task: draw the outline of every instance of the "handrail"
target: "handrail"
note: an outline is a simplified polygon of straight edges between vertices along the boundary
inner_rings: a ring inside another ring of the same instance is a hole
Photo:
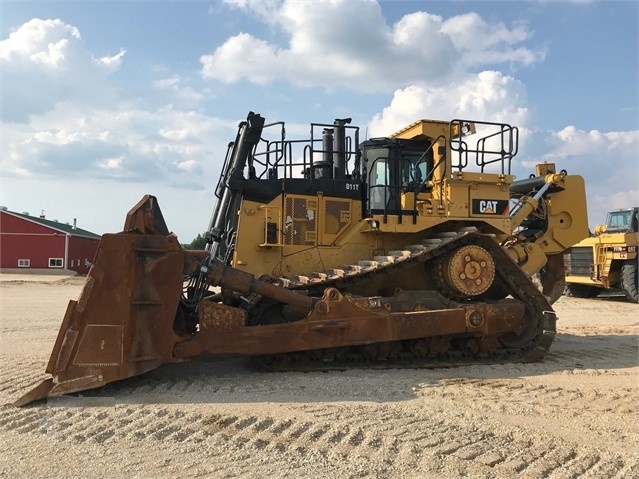
[[[451,166],[462,172],[468,165],[468,154],[474,155],[476,164],[482,173],[487,166],[496,163],[501,163],[501,174],[511,174],[512,160],[518,152],[518,128],[505,123],[478,121],[473,121],[454,119],[449,124],[450,145],[451,151],[458,153],[458,162],[453,162],[451,157]],[[461,134],[456,136],[453,134],[454,130],[461,132],[465,123],[471,123],[477,126],[483,126],[489,129],[489,134],[476,140],[474,148],[470,147]],[[490,145],[496,143],[496,148]]]

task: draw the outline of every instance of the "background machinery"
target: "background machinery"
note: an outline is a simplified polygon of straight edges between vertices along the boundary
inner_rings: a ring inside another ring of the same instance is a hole
[[[639,258],[637,251],[639,243],[639,207],[617,210],[608,213],[606,224],[596,226],[594,235],[583,240],[571,248],[565,255],[566,277],[566,284],[565,295],[584,298],[591,298],[606,290],[621,290],[628,299],[635,303],[639,302],[639,285],[638,280]]]
[[[46,371],[52,376],[16,402],[20,406],[40,398],[93,388],[154,369],[167,362],[180,362],[206,354],[255,356],[267,368],[285,370],[334,369],[348,367],[410,367],[496,361],[531,361],[541,359],[553,340],[556,320],[551,304],[564,289],[563,251],[588,235],[584,179],[543,163],[528,178],[516,181],[510,170],[518,148],[518,129],[508,124],[460,120],[415,122],[391,136],[360,141],[359,130],[346,118],[327,124],[311,123],[309,139],[287,139],[284,122],[269,123],[251,111],[228,148],[216,193],[217,200],[206,235],[207,249],[186,252],[166,226],[155,197],[147,195],[128,213],[122,233],[104,235],[79,300],[70,302]],[[530,277],[539,277],[539,289]]]

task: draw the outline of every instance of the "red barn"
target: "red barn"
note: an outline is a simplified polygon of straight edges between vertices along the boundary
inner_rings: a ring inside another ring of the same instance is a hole
[[[8,210],[4,207],[0,207],[0,270],[4,272],[16,272],[32,270],[46,270],[51,271],[70,270],[82,275],[87,273],[94,259],[101,236],[76,227],[75,220],[73,225],[66,223],[60,223],[56,220],[48,220],[43,215],[39,217],[31,216],[27,213],[17,213]]]

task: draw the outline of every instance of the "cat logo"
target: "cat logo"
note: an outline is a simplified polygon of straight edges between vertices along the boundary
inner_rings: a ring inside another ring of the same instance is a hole
[[[495,215],[503,215],[508,214],[509,205],[508,200],[479,199],[478,199],[472,199],[472,213],[486,215],[484,214]]]
[[[484,200],[480,200],[479,207],[479,209],[481,213],[490,214],[494,214],[496,213],[497,205],[497,201]]]

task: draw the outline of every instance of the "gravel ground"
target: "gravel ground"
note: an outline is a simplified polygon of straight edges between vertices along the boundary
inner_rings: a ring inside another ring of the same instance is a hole
[[[83,281],[78,278],[15,278],[2,274],[0,284],[0,478],[172,478],[176,477],[335,478],[438,478],[442,477],[503,478],[624,478],[639,477],[639,348],[639,306],[615,297],[586,300],[562,297],[555,305],[559,318],[557,339],[543,363],[460,367],[428,370],[354,370],[343,372],[291,373],[253,372],[243,360],[209,361],[167,365],[144,376],[114,384],[81,397],[61,397],[20,409],[8,405],[41,379],[68,300],[77,298]]]

